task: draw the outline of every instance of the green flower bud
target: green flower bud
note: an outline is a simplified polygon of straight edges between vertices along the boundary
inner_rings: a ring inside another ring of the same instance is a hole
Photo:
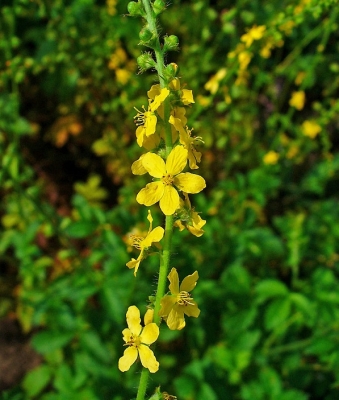
[[[171,36],[165,36],[164,39],[164,43],[163,47],[164,51],[173,51],[178,50],[179,42],[179,41],[178,37],[174,35],[169,35]]]
[[[169,82],[173,80],[175,78],[179,68],[177,64],[173,63],[171,63],[165,67],[164,76],[165,74],[165,79]]]
[[[142,42],[147,42],[151,40],[153,36],[153,33],[149,30],[147,26],[146,26],[140,31],[139,36],[140,40],[144,41]]]
[[[156,63],[153,59],[150,53],[142,53],[137,59],[137,63],[141,71],[145,71],[151,68],[155,68],[156,64]]]
[[[134,16],[144,16],[144,14],[145,14],[141,3],[132,1],[128,3],[127,7],[129,14],[129,15]]]
[[[158,15],[165,10],[166,6],[166,4],[164,0],[155,0],[153,4],[153,10],[156,16],[157,15]]]

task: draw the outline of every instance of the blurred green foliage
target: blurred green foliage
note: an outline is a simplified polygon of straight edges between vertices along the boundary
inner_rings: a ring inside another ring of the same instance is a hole
[[[339,207],[339,143],[338,138],[339,84],[338,5],[336,0],[266,1],[250,0],[176,1],[160,17],[162,32],[179,36],[181,49],[167,61],[177,63],[189,88],[194,90],[196,103],[188,117],[195,134],[204,138],[202,172],[208,183],[206,194],[195,195],[195,205],[207,222],[204,237],[197,239],[187,232],[175,233],[172,263],[183,276],[197,268],[200,278],[194,296],[202,311],[199,319],[190,320],[183,332],[162,331],[156,351],[161,367],[152,382],[182,400],[252,399],[259,400],[337,400],[339,395]],[[157,269],[156,260],[146,259],[136,278],[125,266],[130,256],[124,238],[135,228],[148,230],[144,222],[147,210],[136,204],[135,197],[144,177],[131,178],[130,165],[141,153],[135,142],[134,109],[146,104],[146,92],[154,81],[153,74],[137,75],[136,59],[142,49],[138,45],[139,20],[126,16],[126,2],[115,0],[3,0],[1,5],[0,54],[0,185],[1,201],[0,264],[0,315],[18,319],[25,333],[32,333],[32,347],[44,357],[41,365],[27,373],[20,384],[1,393],[1,399],[81,400],[104,399],[125,400],[134,396],[139,373],[119,373],[116,363],[123,351],[121,334],[128,305],[135,304],[145,310],[148,296],[154,292]],[[264,27],[256,38],[253,30]]]

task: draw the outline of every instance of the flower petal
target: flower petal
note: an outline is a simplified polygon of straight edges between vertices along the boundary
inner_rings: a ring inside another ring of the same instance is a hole
[[[195,287],[199,276],[197,271],[194,272],[194,273],[185,277],[182,282],[180,286],[180,291],[186,291],[188,292],[192,291]]]
[[[154,323],[148,323],[144,328],[140,336],[141,343],[149,345],[155,342],[157,339],[159,335],[159,327]]]
[[[138,351],[137,350],[134,346],[130,346],[124,351],[124,355],[119,359],[118,367],[120,371],[124,372],[129,370],[131,366],[136,360],[138,355]]]
[[[178,274],[176,268],[172,268],[168,276],[168,278],[170,282],[169,289],[172,294],[179,294],[179,279]]]
[[[142,175],[146,173],[147,173],[147,171],[144,167],[142,163],[142,159],[144,156],[143,154],[139,159],[134,162],[133,163],[131,167],[132,173],[135,175]]]
[[[152,309],[147,309],[147,310],[144,317],[144,324],[145,326],[153,322],[154,316],[154,310]]]
[[[145,248],[150,247],[152,243],[156,243],[160,241],[163,238],[164,234],[164,229],[161,227],[156,227],[156,228],[152,230],[142,242],[142,246]]]
[[[159,364],[154,355],[153,351],[146,345],[140,345],[138,349],[141,362],[144,367],[149,369],[150,372],[153,373],[157,372],[159,368]]]
[[[165,215],[172,215],[179,208],[180,200],[179,195],[176,189],[171,186],[167,185],[164,188],[163,196],[161,197],[160,202],[159,204],[162,211]]]
[[[171,295],[165,295],[161,300],[161,308],[159,311],[159,316],[163,318],[169,317],[168,316],[176,301],[176,297]]]
[[[190,173],[183,173],[174,177],[174,185],[177,187],[181,190],[187,193],[198,193],[203,190],[206,186],[205,180],[201,176]]]
[[[128,263],[127,261],[126,266],[130,269],[134,268],[134,276],[136,276],[138,269],[140,265],[140,263],[143,259],[141,252],[137,260],[133,258]]]
[[[140,333],[142,329],[140,322],[141,322],[139,309],[135,306],[130,306],[127,311],[126,316],[127,323],[128,327],[133,334],[139,336]]]
[[[191,302],[194,304],[189,304],[185,306],[181,306],[184,307],[183,311],[186,315],[190,317],[194,317],[196,318],[199,316],[200,312],[200,310],[197,305],[194,301]]]
[[[150,110],[153,111],[157,110],[159,107],[164,101],[168,96],[170,92],[167,88],[162,88],[159,95],[155,96],[154,100],[150,105]]]
[[[195,103],[193,98],[193,94],[192,90],[183,89],[182,92],[181,99],[184,105],[188,105],[194,103]]]
[[[156,129],[157,119],[156,115],[152,112],[150,111],[148,111],[144,113],[145,119],[145,123],[144,128],[145,126],[145,132],[146,136],[149,136],[155,133]]]
[[[184,328],[185,326],[184,312],[180,309],[177,309],[173,307],[167,318],[166,322],[170,330],[180,330]]]
[[[156,181],[158,182],[152,182],[148,184],[147,184],[145,188],[141,189],[137,195],[136,199],[139,204],[143,204],[147,206],[150,206],[154,204],[159,201],[162,197],[164,193],[164,186],[162,182],[160,181]]]
[[[124,339],[125,343],[128,343],[129,342],[131,335],[132,337],[132,331],[131,333],[130,329],[126,328],[122,331],[123,337],[123,341]]]
[[[158,178],[160,178],[166,175],[166,168],[164,160],[158,155],[153,153],[146,153],[142,159],[142,161],[144,168],[148,171],[151,176]]]
[[[174,176],[175,175],[179,174],[185,167],[187,163],[188,152],[187,151],[183,146],[179,145],[178,145],[171,151],[167,159],[166,163],[166,167],[167,173],[168,173]]]

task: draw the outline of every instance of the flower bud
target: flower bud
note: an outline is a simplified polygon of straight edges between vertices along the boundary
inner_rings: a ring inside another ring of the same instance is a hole
[[[145,71],[151,68],[155,68],[156,64],[156,63],[153,59],[150,53],[142,53],[137,59],[137,63],[141,70],[141,71]]]
[[[144,14],[145,14],[141,3],[132,1],[128,3],[127,7],[129,14],[129,15],[134,16],[144,16]]]
[[[165,10],[166,6],[166,4],[164,0],[155,0],[153,4],[153,10],[156,16],[158,15]]]
[[[178,50],[179,42],[179,41],[178,37],[174,35],[169,35],[171,36],[165,36],[164,39],[164,43],[163,47],[164,51],[173,51]]]
[[[141,41],[146,43],[151,40],[152,36],[153,38],[153,33],[149,30],[147,26],[146,26],[140,31],[139,36],[139,37]]]
[[[177,64],[173,63],[172,63],[168,65],[167,65],[164,72],[165,78],[166,80],[170,82],[171,81],[175,78],[179,68]]]

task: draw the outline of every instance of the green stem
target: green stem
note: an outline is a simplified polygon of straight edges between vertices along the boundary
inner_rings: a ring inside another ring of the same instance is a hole
[[[165,225],[164,244],[162,254],[160,257],[160,261],[159,276],[154,307],[154,322],[158,325],[160,325],[161,321],[159,314],[161,304],[161,300],[164,295],[166,290],[167,280],[171,251],[171,246],[173,231],[173,215],[166,216]],[[143,5],[146,13],[146,18],[149,28],[154,34],[156,37],[154,48],[157,66],[156,68],[158,73],[160,85],[161,88],[165,88],[167,83],[164,77],[164,55],[162,51],[159,39],[159,36],[156,25],[156,17],[149,0],[142,0]],[[172,139],[171,127],[169,123],[170,111],[170,103],[168,97],[164,103],[164,115],[165,135],[166,155],[167,157],[173,148]],[[144,400],[146,391],[149,374],[149,369],[143,368],[140,379],[137,396],[137,400]]]
[[[136,400],[144,400],[146,392],[148,379],[149,374],[149,370],[145,368],[143,368],[141,373],[138,390],[137,396]]]

